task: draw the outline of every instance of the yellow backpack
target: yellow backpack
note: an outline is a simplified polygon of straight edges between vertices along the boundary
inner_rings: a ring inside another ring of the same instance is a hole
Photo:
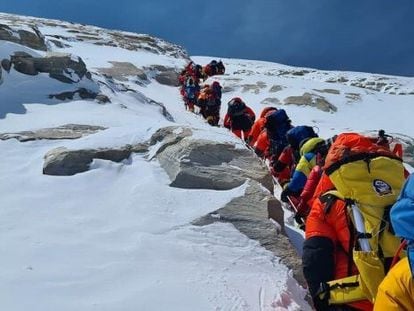
[[[348,215],[352,222],[355,239],[355,243],[353,251],[353,260],[358,268],[359,274],[342,279],[329,282],[331,304],[344,304],[365,299],[374,302],[378,287],[388,269],[388,263],[395,254],[400,244],[400,240],[393,233],[390,227],[389,216],[389,209],[397,199],[405,181],[405,170],[401,159],[385,147],[379,146],[369,138],[355,133],[346,133],[339,135],[329,150],[325,162],[324,171],[330,178],[336,189],[323,195],[332,195],[347,202]]]

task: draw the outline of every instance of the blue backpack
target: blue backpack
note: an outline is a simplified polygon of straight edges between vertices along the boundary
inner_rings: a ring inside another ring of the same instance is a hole
[[[189,85],[185,87],[185,97],[188,99],[195,99],[197,90],[197,87],[194,85]]]
[[[403,188],[397,201],[393,206],[391,210],[391,219],[394,231],[395,231],[396,235],[405,239],[414,241],[414,174],[411,174],[407,180]]]
[[[411,174],[407,180],[403,188],[397,201],[393,206],[391,210],[390,215],[392,226],[396,236],[404,238],[408,242],[407,253],[410,264],[411,272],[414,277],[414,208],[414,174]]]
[[[298,150],[301,142],[306,139],[311,138],[318,137],[313,128],[314,127],[308,126],[296,126],[288,131],[286,135],[287,136],[287,140],[290,145],[293,149]]]

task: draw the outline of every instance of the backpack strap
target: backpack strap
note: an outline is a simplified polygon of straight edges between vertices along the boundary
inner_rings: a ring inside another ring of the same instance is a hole
[[[352,252],[355,245],[355,227],[352,221],[348,216],[348,226],[350,235],[350,239],[348,249],[344,250],[348,258],[347,263],[347,275],[350,276],[352,275],[353,259]],[[341,193],[336,190],[331,190],[324,193],[320,198],[321,202],[326,204],[324,210],[325,214],[328,214],[336,200],[340,200],[344,201],[348,206],[349,202],[345,199]]]
[[[327,214],[329,213],[334,203],[339,199],[345,201],[345,198],[336,190],[331,190],[326,192],[320,196],[320,201],[325,204],[324,213]]]

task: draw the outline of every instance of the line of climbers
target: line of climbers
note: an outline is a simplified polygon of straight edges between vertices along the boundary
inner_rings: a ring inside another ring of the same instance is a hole
[[[207,121],[210,125],[217,126],[220,119],[220,115],[222,88],[220,84],[216,81],[211,84],[200,85],[201,80],[205,81],[209,77],[216,75],[221,75],[225,73],[225,67],[222,61],[217,62],[216,60],[212,60],[210,63],[203,67],[200,65],[190,62],[182,71],[179,77],[180,89],[180,93],[183,98],[186,110],[193,112],[195,112],[195,107],[199,107],[199,112]]]
[[[227,114],[224,118],[224,125],[240,138],[262,158],[266,160],[275,179],[283,188],[280,199],[289,205],[295,213],[294,219],[305,232],[302,261],[303,271],[316,310],[414,310],[414,174],[409,177],[402,160],[402,146],[381,129],[377,137],[371,137],[356,133],[342,133],[326,140],[319,137],[312,126],[293,126],[285,110],[274,107],[265,107],[256,121],[254,111],[236,96],[229,101]]]
[[[305,232],[302,261],[304,273],[316,310],[373,310],[375,303],[375,310],[414,310],[414,176],[410,179],[394,208],[391,208],[399,196],[408,173],[403,164],[402,157],[402,145],[393,141],[394,139],[380,130],[377,137],[369,137],[356,133],[343,133],[326,140],[319,137],[311,126],[293,126],[285,111],[274,107],[266,107],[247,135],[247,142],[255,151],[258,156],[266,159],[275,178],[282,187],[281,200],[289,204],[295,212],[295,220]],[[402,239],[408,240],[408,248],[401,250]],[[390,272],[391,262],[401,260]]]

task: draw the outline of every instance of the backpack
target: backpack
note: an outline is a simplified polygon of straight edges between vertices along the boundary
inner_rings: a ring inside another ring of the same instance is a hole
[[[191,99],[192,100],[196,98],[196,89],[197,89],[195,85],[188,85],[185,89],[185,96],[187,99]]]
[[[265,127],[269,130],[273,132],[273,131],[277,131],[279,128],[283,127],[286,123],[290,123],[290,120],[285,110],[283,109],[278,109],[266,116],[266,122]]]
[[[222,75],[225,73],[225,67],[222,61],[219,61],[217,64],[216,69],[217,67],[217,74]]]
[[[212,87],[213,93],[216,99],[217,99],[221,100],[222,94],[222,89],[221,85],[217,82],[213,82]]]
[[[227,113],[229,116],[231,120],[231,126],[232,130],[241,130],[246,131],[250,130],[254,122],[254,121],[250,115],[246,112],[246,104],[239,98],[234,98],[228,102],[228,108]]]
[[[251,117],[250,115],[245,112],[241,113],[243,114],[239,114],[232,117],[231,122],[231,126],[232,130],[238,130],[249,131],[251,128],[254,122]]]
[[[328,151],[325,161],[324,170],[337,190],[329,191],[321,196],[321,200],[332,198],[340,199],[346,202],[351,223],[350,230],[352,236],[349,249],[353,249],[352,258],[359,271],[359,275],[352,276],[345,279],[328,282],[330,290],[330,304],[342,304],[367,299],[373,302],[379,285],[388,269],[387,262],[391,260],[400,244],[400,240],[392,232],[389,222],[389,213],[390,207],[396,200],[403,186],[405,178],[402,160],[385,147],[375,144],[370,138],[354,133],[339,134]]]
[[[296,126],[289,130],[286,135],[288,143],[290,144],[293,149],[298,150],[301,142],[305,140],[306,139],[311,138],[318,137],[313,128],[314,127],[308,126]]]
[[[246,107],[246,105],[241,99],[237,98],[236,98],[229,101],[228,104],[227,114],[232,118],[235,116],[241,115],[243,114]]]
[[[414,174],[411,174],[405,185],[397,202],[393,206],[391,210],[391,218],[394,230],[397,236],[401,237],[407,240],[414,241],[414,181]]]
[[[411,273],[414,276],[414,209],[414,174],[411,174],[409,178],[405,184],[400,196],[397,202],[393,206],[391,210],[391,221],[396,235],[400,237],[405,239],[408,243],[407,251],[410,264]]]
[[[269,153],[276,158],[278,158],[282,151],[288,144],[286,134],[292,127],[290,120],[286,113],[285,109],[279,109],[267,115],[266,120],[265,127],[267,130],[270,145],[269,148]]]
[[[213,107],[217,106],[217,103],[215,97],[213,93],[208,93],[206,97],[205,105],[208,107]]]

